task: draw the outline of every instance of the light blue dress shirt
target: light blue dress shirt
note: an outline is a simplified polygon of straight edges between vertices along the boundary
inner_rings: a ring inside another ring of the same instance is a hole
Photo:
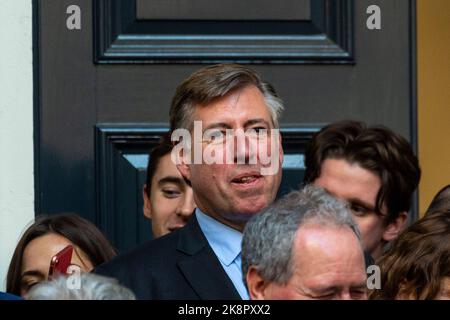
[[[243,300],[249,300],[249,295],[242,278],[241,259],[241,253],[242,233],[232,228],[227,226],[205,214],[201,210],[197,208],[195,212],[200,227],[212,249],[218,258],[225,271],[226,272]]]

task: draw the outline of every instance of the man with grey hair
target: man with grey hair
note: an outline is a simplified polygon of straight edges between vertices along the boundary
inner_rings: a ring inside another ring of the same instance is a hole
[[[35,286],[27,293],[25,298],[28,300],[135,300],[134,294],[128,289],[118,284],[117,280],[89,273],[84,273],[84,272],[77,275],[75,274],[68,277],[61,275],[50,281],[42,282]],[[80,277],[76,279],[72,279],[75,277]]]
[[[173,148],[178,151],[178,145],[187,147],[180,152],[180,161],[176,166],[183,177],[192,187],[197,208],[185,226],[167,235],[146,244],[132,252],[97,268],[96,272],[119,279],[122,283],[133,290],[139,299],[248,299],[248,293],[242,279],[241,258],[242,232],[248,220],[271,204],[275,199],[281,180],[281,167],[283,156],[280,137],[278,133],[278,117],[283,108],[282,102],[271,85],[261,79],[255,71],[247,67],[235,64],[223,64],[204,67],[188,77],[177,88],[170,111],[172,139],[176,131],[189,134]],[[196,161],[199,156],[212,155],[217,161]],[[199,140],[195,131],[199,122],[202,127]],[[195,154],[189,155],[188,150],[193,150]]]
[[[302,190],[292,192],[249,221],[245,227],[242,246],[242,269],[251,299],[367,299],[365,266],[360,234],[346,205],[328,194],[322,189],[307,185]]]

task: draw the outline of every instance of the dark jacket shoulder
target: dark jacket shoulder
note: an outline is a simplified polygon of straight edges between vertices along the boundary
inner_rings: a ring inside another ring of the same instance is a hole
[[[96,268],[93,272],[118,279],[120,283],[133,291],[139,299],[240,299],[239,294],[217,258],[202,231],[194,214],[185,226],[167,235],[144,244],[130,252],[120,256]]]

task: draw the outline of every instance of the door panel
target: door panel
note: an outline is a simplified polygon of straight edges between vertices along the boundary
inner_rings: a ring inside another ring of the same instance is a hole
[[[197,1],[187,6],[188,1],[177,1],[178,7],[174,2],[114,0],[97,0],[95,4],[95,57],[97,63],[132,63],[207,63],[233,61],[252,63],[293,63],[297,64],[312,63],[353,63],[353,0],[281,0],[276,2],[266,1],[223,1],[219,0]],[[160,6],[160,11],[151,10]]]

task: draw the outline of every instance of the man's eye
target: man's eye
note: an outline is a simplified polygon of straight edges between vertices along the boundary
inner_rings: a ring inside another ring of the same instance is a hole
[[[168,198],[174,198],[178,197],[181,193],[181,192],[177,190],[163,189],[162,191],[165,197],[166,196]]]
[[[31,288],[40,283],[39,281],[36,281],[28,283],[23,283],[22,285],[22,289],[26,291],[29,291]]]
[[[226,136],[226,132],[225,131],[221,131],[217,130],[215,131],[210,131],[205,134],[203,141],[207,143],[222,143]]]
[[[316,299],[323,300],[329,300],[333,299],[334,295],[334,293],[331,293],[322,295],[316,297]]]
[[[368,209],[361,206],[356,205],[352,205],[351,208],[352,212],[357,216],[363,216],[367,215],[370,211]]]
[[[251,128],[250,132],[253,134],[268,134],[269,132],[269,130],[265,127],[253,127],[255,128]]]
[[[265,127],[255,127],[257,128],[253,128],[256,132],[260,133],[261,132],[268,132],[268,129]]]
[[[366,291],[362,290],[356,290],[358,291],[353,291],[351,294],[352,298],[357,299],[355,300],[365,299],[366,295]]]

